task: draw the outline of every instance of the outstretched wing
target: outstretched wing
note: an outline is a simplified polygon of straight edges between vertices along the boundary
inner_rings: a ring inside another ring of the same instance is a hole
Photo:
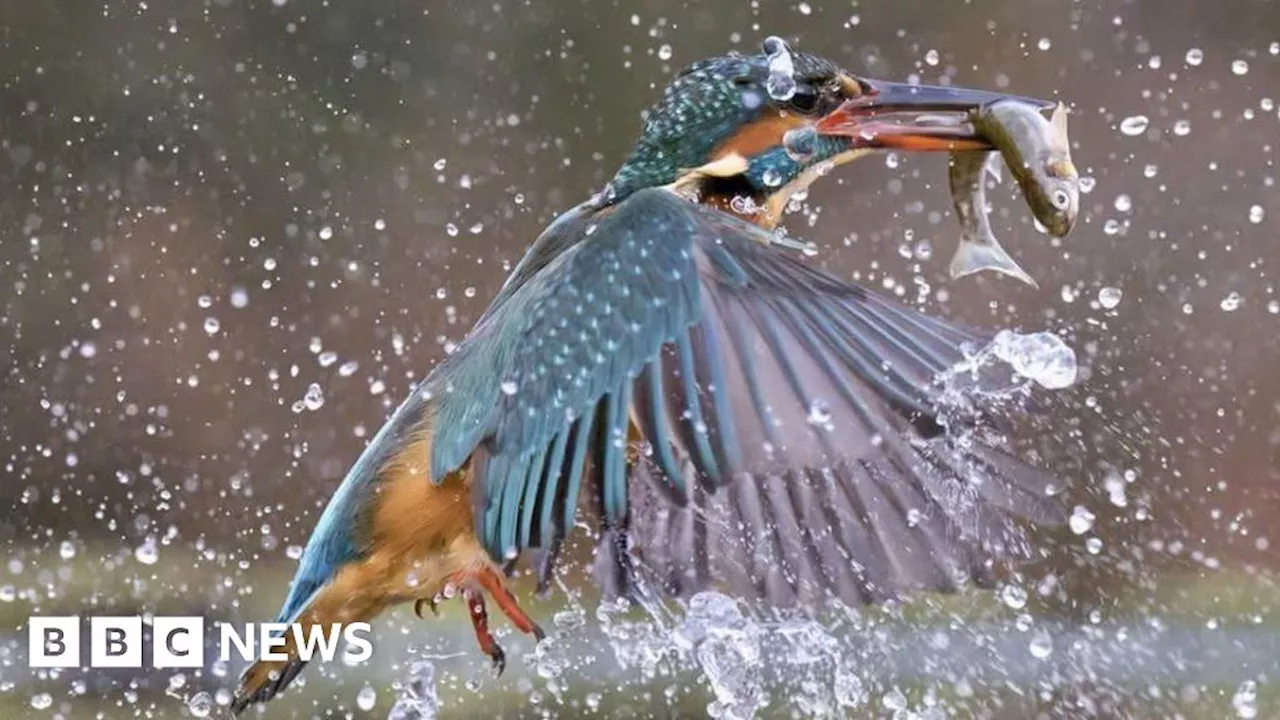
[[[609,590],[627,591],[637,571],[671,593],[685,593],[714,585],[784,604],[834,595],[848,602],[874,601],[911,588],[951,589],[964,578],[984,578],[992,557],[1022,554],[1015,518],[1054,521],[1059,510],[1048,494],[1053,479],[990,446],[978,432],[959,443],[937,423],[935,377],[963,359],[962,344],[984,339],[828,275],[770,243],[766,231],[662,190],[640,191],[583,229],[591,234],[510,295],[479,330],[468,360],[447,376],[454,385],[477,386],[482,353],[500,385],[492,411],[459,424],[456,437],[435,441],[441,471],[471,455],[479,531],[494,557],[513,557],[530,546],[553,551],[573,520],[580,496],[595,502],[605,524],[596,566]]]

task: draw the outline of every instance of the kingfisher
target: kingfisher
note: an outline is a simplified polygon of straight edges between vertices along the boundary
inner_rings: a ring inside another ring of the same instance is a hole
[[[468,335],[408,396],[363,451],[329,501],[310,536],[277,621],[310,627],[369,620],[392,605],[412,603],[420,616],[447,597],[465,599],[480,648],[501,671],[505,653],[489,631],[486,598],[496,604],[516,628],[541,640],[543,633],[507,585],[523,561],[547,590],[569,532],[582,526],[595,543],[590,575],[608,597],[679,597],[714,588],[779,609],[873,604],[914,591],[953,592],[968,584],[990,586],[1004,562],[1032,556],[1025,526],[1062,521],[1057,479],[982,432],[960,439],[940,409],[939,377],[989,340],[991,334],[928,315],[816,267],[801,243],[777,230],[789,201],[832,168],[883,149],[913,151],[991,150],[966,119],[975,108],[1009,98],[1047,109],[1051,103],[994,92],[869,79],[771,36],[753,53],[735,52],[697,62],[676,76],[644,118],[640,139],[606,187],[550,224],[534,242]],[[288,636],[282,661],[260,661],[244,670],[232,702],[234,713],[271,699],[295,679],[305,664]]]

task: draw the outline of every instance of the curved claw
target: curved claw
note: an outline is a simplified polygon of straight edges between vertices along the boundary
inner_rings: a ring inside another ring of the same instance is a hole
[[[424,608],[429,608],[433,616],[439,617],[439,611],[436,603],[433,598],[420,598],[415,601],[414,608],[415,614],[420,618],[425,618]]]
[[[491,645],[488,653],[497,676],[500,677],[503,673],[505,669],[505,652],[500,645],[495,642]]]
[[[535,638],[538,643],[546,639],[547,635],[541,628],[538,624],[534,623],[532,625],[531,631]]]

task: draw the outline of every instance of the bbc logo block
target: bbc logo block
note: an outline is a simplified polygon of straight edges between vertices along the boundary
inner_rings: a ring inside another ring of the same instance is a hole
[[[152,665],[157,668],[202,668],[204,664],[205,638],[204,619],[198,616],[191,617],[157,616],[153,620]]]
[[[143,639],[142,620],[141,616],[101,616],[90,618],[90,666],[106,668],[142,668],[142,645]]]
[[[144,664],[144,646],[146,642],[142,616],[93,616],[88,623],[89,668],[141,668]],[[81,646],[82,622],[79,616],[34,616],[28,620],[29,666],[33,668],[65,668],[80,667],[82,659]],[[200,668],[204,666],[205,644],[204,618],[200,617],[155,616],[152,623],[151,650],[151,666],[158,668]]]
[[[29,665],[33,668],[67,668],[80,666],[80,618],[76,616],[50,616],[46,617],[31,617],[28,622],[29,648]]]

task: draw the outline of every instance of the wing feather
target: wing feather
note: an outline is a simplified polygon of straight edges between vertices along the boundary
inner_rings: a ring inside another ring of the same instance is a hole
[[[778,604],[813,604],[831,596],[851,604],[878,601],[911,589],[955,590],[963,581],[989,578],[992,558],[1026,555],[1019,519],[1060,522],[1062,509],[1050,494],[1057,480],[1006,452],[995,433],[974,431],[964,444],[953,441],[938,421],[938,378],[987,335],[932,318],[814,268],[774,244],[766,231],[659,189],[637,192],[621,203],[555,226],[554,257],[540,257],[504,296],[429,388],[439,403],[434,477],[468,451],[480,472],[476,493],[478,530],[495,558],[541,545],[538,571],[544,587],[582,496],[595,498],[603,526],[595,567],[606,591],[629,592],[636,573],[678,596],[716,585]],[[516,393],[498,392],[497,383],[515,383]],[[638,430],[641,446],[627,449]]]

